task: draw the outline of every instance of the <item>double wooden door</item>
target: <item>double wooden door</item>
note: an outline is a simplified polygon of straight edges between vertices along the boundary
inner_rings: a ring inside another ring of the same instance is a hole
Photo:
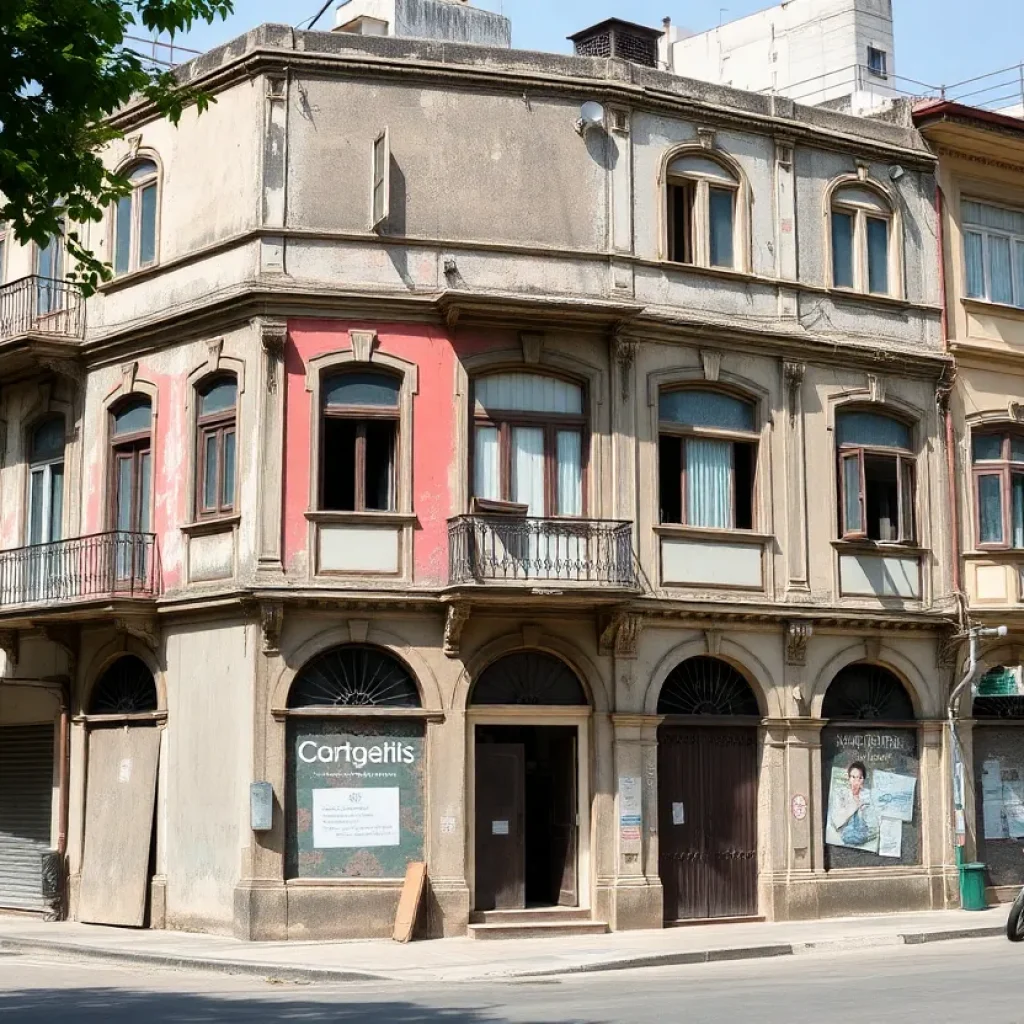
[[[659,867],[664,893],[665,920],[669,921],[754,916],[757,912],[757,726],[696,726],[664,724],[659,730]]]

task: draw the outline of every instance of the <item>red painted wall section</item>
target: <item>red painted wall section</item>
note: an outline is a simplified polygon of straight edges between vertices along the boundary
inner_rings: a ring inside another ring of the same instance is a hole
[[[349,330],[376,330],[378,338],[375,350],[412,363],[418,367],[418,391],[413,400],[413,458],[414,564],[415,582],[422,585],[444,585],[447,581],[447,521],[451,507],[450,484],[455,455],[454,352],[446,331],[417,325],[295,320],[289,322],[289,337],[284,358],[287,381],[286,406],[284,491],[285,534],[284,543],[286,566],[292,570],[305,553],[309,535],[305,512],[313,507],[311,452],[313,448],[311,432],[318,421],[311,407],[312,393],[306,390],[307,361],[315,356],[352,349]]]

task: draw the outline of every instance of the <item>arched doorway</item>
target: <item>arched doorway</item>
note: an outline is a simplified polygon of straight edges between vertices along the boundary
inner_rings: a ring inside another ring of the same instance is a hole
[[[913,703],[900,678],[884,667],[860,661],[841,670],[830,684],[822,702],[821,717],[829,721],[821,732],[822,790],[825,805],[824,837],[826,870],[837,868],[877,868],[921,863],[921,825],[919,779],[918,740]]]
[[[981,677],[973,703],[972,716],[975,722],[972,734],[975,795],[977,858],[987,866],[987,884],[995,888],[998,898],[1007,899],[1017,895],[1024,872],[1024,802],[1024,695],[1024,674],[1020,665],[1004,664],[993,667]]]
[[[757,915],[757,826],[758,726],[761,716],[757,699],[746,678],[728,662],[703,655],[683,661],[664,680],[656,712],[666,717],[658,730],[659,870],[664,892],[665,919],[668,923],[691,920],[750,917]]]
[[[417,713],[422,706],[419,688],[409,668],[390,651],[368,644],[344,644],[319,653],[302,667],[291,684],[287,700],[286,871],[287,879],[404,879],[408,863],[424,860],[425,722]]]
[[[146,923],[149,907],[150,882],[155,869],[155,818],[160,740],[158,697],[152,672],[139,657],[124,654],[109,666],[93,687],[86,709],[88,754],[85,821],[78,920],[91,923],[141,927]]]
[[[578,907],[582,879],[581,835],[586,836],[587,778],[580,765],[586,764],[587,726],[591,705],[576,673],[560,659],[542,651],[519,651],[496,660],[481,673],[471,692],[470,711],[474,757],[474,888],[476,911],[511,910],[550,906]]]

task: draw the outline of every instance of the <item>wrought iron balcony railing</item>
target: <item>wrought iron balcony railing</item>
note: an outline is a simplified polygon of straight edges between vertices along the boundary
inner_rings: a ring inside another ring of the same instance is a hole
[[[63,338],[80,339],[84,337],[85,317],[84,299],[78,287],[70,282],[31,275],[0,286],[0,340],[28,334],[39,334]]]
[[[449,579],[452,584],[489,581],[539,583],[582,583],[628,588],[635,586],[631,523],[596,520],[524,518],[504,515],[466,515],[449,520]]]
[[[155,535],[122,531],[112,531],[0,552],[0,609],[26,605],[46,605],[102,598],[151,597],[156,595],[158,574]]]

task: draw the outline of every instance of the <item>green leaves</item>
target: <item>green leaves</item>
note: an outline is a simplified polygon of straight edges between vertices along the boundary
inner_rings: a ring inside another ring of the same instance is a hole
[[[171,71],[150,69],[139,55],[124,47],[124,38],[137,25],[149,32],[173,34],[188,30],[195,22],[227,17],[233,10],[233,0],[0,0],[0,221],[9,221],[19,242],[45,245],[49,237],[62,232],[62,226],[100,221],[108,205],[128,190],[127,181],[104,167],[98,154],[101,148],[122,134],[104,121],[135,95],[142,95],[175,125],[190,105],[202,112],[213,99],[200,91],[179,86]],[[87,293],[111,276],[111,268],[86,249],[73,227],[65,231],[66,247],[80,265],[75,275]]]

